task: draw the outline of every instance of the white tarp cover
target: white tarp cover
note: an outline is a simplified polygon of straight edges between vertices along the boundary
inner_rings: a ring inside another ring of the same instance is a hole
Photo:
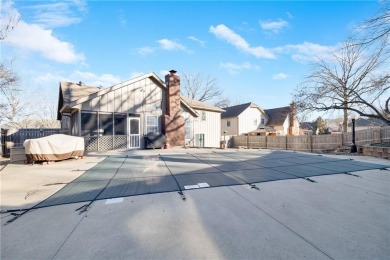
[[[24,143],[25,150],[26,156],[29,161],[49,161],[62,160],[77,156],[83,156],[84,152],[84,138],[82,137],[71,136],[62,134],[55,134],[50,136],[34,139],[27,139]]]

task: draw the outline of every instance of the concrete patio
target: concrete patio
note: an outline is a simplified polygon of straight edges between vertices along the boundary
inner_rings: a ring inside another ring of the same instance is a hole
[[[6,223],[14,217],[9,213],[1,214],[1,259],[191,259],[335,259],[388,259],[390,252],[390,171],[376,169],[353,172],[357,176],[342,174],[309,177],[317,184],[301,178],[257,183],[258,191],[247,184],[189,190],[184,190],[185,200],[176,192],[171,192],[107,199],[94,201],[85,212],[76,211],[85,202],[54,206],[31,210],[12,222]],[[69,160],[46,165],[36,165],[10,164],[0,172],[1,184],[1,210],[8,210],[32,207],[56,192],[90,168],[103,160],[108,153],[112,156],[135,155],[178,155],[189,152],[185,149],[173,150],[123,151],[90,154],[82,160]],[[353,158],[357,161],[368,162],[390,166],[389,160],[358,156]],[[200,150],[190,149],[192,153],[200,155],[210,153],[207,149]]]

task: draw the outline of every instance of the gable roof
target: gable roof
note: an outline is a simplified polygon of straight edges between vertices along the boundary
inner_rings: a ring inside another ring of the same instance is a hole
[[[380,126],[384,126],[386,125],[385,122],[379,119],[373,118],[366,118],[358,117],[360,118],[356,119],[355,124],[356,127],[369,127]],[[352,125],[352,123],[350,122],[348,122],[348,126],[351,127]]]
[[[221,118],[226,118],[237,117],[248,108],[251,107],[256,108],[262,113],[266,116],[267,116],[263,109],[255,103],[249,102],[250,103],[246,103],[238,105],[227,107],[223,109],[226,111],[221,114]]]
[[[101,89],[96,87],[83,85],[84,84],[78,84],[70,82],[61,81],[60,84],[60,90],[63,98],[63,102],[67,104],[69,104],[79,99],[89,95],[97,92],[101,90]]]
[[[226,111],[221,114],[221,118],[237,117],[246,109],[250,106],[251,102],[243,104],[227,107],[223,109]]]
[[[284,121],[285,121],[291,110],[290,106],[286,106],[288,107],[283,107],[271,109],[268,109],[264,110],[265,112],[268,116],[269,118],[269,122],[268,120],[267,125],[271,126],[278,125],[283,125]]]
[[[147,74],[137,77],[131,79],[115,85],[111,87],[103,89],[99,89],[99,91],[85,96],[77,100],[73,101],[70,105],[70,106],[74,106],[85,102],[115,90],[127,85],[129,85],[135,82],[148,78],[150,79],[160,86],[165,89],[166,87],[164,83],[155,73],[152,72]]]
[[[131,79],[108,88],[102,89],[97,87],[89,86],[75,83],[60,81],[60,92],[58,108],[58,114],[57,118],[61,120],[61,113],[65,107],[73,107],[77,105],[98,97],[132,83],[138,81],[148,78],[150,79],[160,86],[161,88],[166,89],[166,84],[154,73],[153,72]],[[224,110],[207,104],[203,102],[197,101],[181,95],[181,103],[188,108],[191,113],[195,116],[198,116],[197,112],[194,109],[204,110],[218,112],[223,112]]]
[[[200,101],[194,100],[188,97],[181,95],[181,100],[188,104],[191,108],[200,110],[204,110],[216,112],[224,112],[225,110],[219,108],[208,104]]]
[[[300,122],[300,127],[301,129],[312,130],[315,128],[315,124],[317,123],[313,122]]]

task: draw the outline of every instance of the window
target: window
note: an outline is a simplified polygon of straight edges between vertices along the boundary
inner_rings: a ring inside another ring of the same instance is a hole
[[[126,114],[118,114],[114,113],[114,131],[115,135],[126,135]]]
[[[227,120],[227,127],[230,127],[231,123],[230,125],[230,120]]]
[[[97,113],[95,112],[81,112],[81,135],[84,136],[97,136],[97,124],[98,120]]]
[[[265,121],[264,122],[264,118],[261,119],[261,124],[264,125]]]
[[[147,120],[146,133],[154,132],[158,132],[159,128],[158,130],[158,116],[147,116]]]
[[[185,121],[185,139],[192,139],[192,119],[190,118],[186,118]]]
[[[258,122],[257,119],[254,119],[254,126],[258,126]]]
[[[122,135],[126,135],[126,114],[114,113],[109,113],[82,111],[81,114],[81,136],[103,136]]]
[[[202,121],[206,121],[206,112],[204,111],[202,111],[202,113],[201,117]]]
[[[111,113],[99,113],[99,127],[98,132],[100,136],[112,136],[113,134],[113,114]]]

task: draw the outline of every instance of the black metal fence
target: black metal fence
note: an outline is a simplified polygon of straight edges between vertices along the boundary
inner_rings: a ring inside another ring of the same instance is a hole
[[[31,128],[26,128],[22,129],[17,129],[15,133],[9,134],[9,129],[1,129],[0,135],[1,145],[0,153],[5,157],[10,156],[10,147],[22,147],[25,140],[30,139],[34,139],[52,135],[55,134],[66,134],[67,130],[56,128],[46,128],[41,129]]]

